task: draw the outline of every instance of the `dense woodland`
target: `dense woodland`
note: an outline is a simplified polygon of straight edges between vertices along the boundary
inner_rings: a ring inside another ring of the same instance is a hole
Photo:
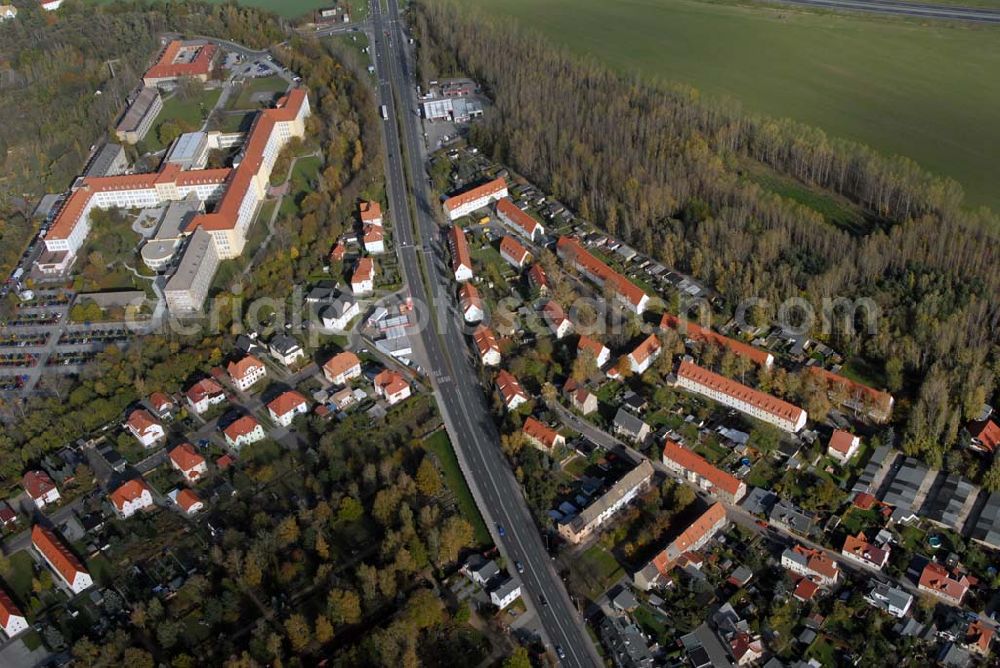
[[[701,98],[696,91],[634,79],[558,48],[511,22],[482,16],[443,0],[417,2],[413,21],[420,42],[419,67],[424,80],[461,73],[475,77],[495,100],[495,110],[471,135],[484,152],[516,168],[587,218],[651,255],[714,286],[730,305],[755,296],[775,305],[790,297],[804,297],[819,308],[822,297],[870,297],[882,308],[876,334],[836,327],[828,337],[817,331],[816,337],[883,370],[885,386],[903,398],[897,406],[903,448],[938,465],[960,438],[961,425],[994,396],[1000,361],[997,333],[1000,329],[1000,284],[996,214],[965,209],[958,184],[929,175],[907,158],[881,156],[865,146],[827,137],[822,131],[789,121],[753,117]],[[753,160],[813,187],[843,196],[882,222],[868,233],[853,235],[828,223],[820,213],[768,191],[742,176],[739,166]]]

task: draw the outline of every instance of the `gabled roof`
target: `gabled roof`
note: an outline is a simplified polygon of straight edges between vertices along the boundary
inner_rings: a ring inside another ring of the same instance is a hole
[[[264,364],[256,357],[248,354],[236,361],[230,362],[227,366],[227,372],[233,379],[242,380],[252,369],[259,368],[263,368]]]
[[[514,225],[521,229],[528,238],[532,238],[535,233],[542,229],[540,223],[516,206],[510,198],[503,198],[497,201],[497,212],[503,215]]]
[[[513,237],[508,235],[503,237],[500,243],[500,254],[513,260],[519,264],[523,264],[530,255],[529,251],[519,242]]]
[[[359,208],[360,218],[363,224],[380,219],[382,215],[380,203],[375,201],[364,201],[360,203]]]
[[[183,488],[177,493],[176,502],[181,509],[185,512],[189,512],[194,505],[201,502],[201,500],[197,494],[192,490],[188,488]]]
[[[342,242],[338,242],[331,251],[329,256],[331,261],[342,261],[346,253],[346,245]]]
[[[295,410],[300,406],[308,404],[306,398],[300,393],[294,390],[290,390],[284,392],[267,404],[267,408],[276,416],[283,416]]]
[[[335,377],[342,375],[343,373],[360,365],[360,360],[356,354],[350,351],[343,351],[328,360],[323,366],[324,369],[330,376]]]
[[[856,536],[847,535],[842,550],[843,554],[849,554],[873,565],[880,568],[884,565],[888,557],[888,551],[875,546],[869,543],[864,533],[860,533]]]
[[[247,415],[239,418],[225,428],[223,432],[230,440],[235,441],[240,437],[245,436],[253,432],[259,426],[259,422],[252,416]]]
[[[606,350],[604,344],[586,335],[581,335],[578,342],[577,351],[578,355],[586,351],[591,353],[595,360],[600,356],[602,352]]]
[[[483,304],[477,288],[471,283],[466,282],[462,284],[459,290],[459,296],[461,307],[463,312],[473,308],[483,309]]]
[[[518,381],[512,374],[505,370],[500,370],[497,375],[496,383],[503,399],[505,405],[509,405],[514,398],[518,396],[527,401],[529,397],[523,389]]]
[[[149,412],[144,409],[135,409],[130,414],[126,423],[129,428],[138,433],[145,433],[150,427],[157,426],[162,426]]]
[[[390,396],[398,393],[409,387],[409,385],[405,378],[397,371],[390,369],[385,369],[376,375],[373,381],[375,387],[380,389],[383,393]]]
[[[650,334],[646,339],[635,348],[629,356],[637,364],[641,364],[660,351],[661,347],[660,341],[656,335]]]
[[[23,478],[23,487],[32,499],[39,499],[52,490],[56,489],[56,485],[46,471],[38,470],[27,472]]]
[[[854,443],[855,436],[849,432],[837,429],[833,433],[829,442],[829,448],[835,451],[845,455],[850,451]]]
[[[694,473],[706,480],[713,486],[733,495],[737,493],[741,484],[740,480],[712,465],[699,455],[670,439],[666,439],[663,456],[678,464],[681,468]]]
[[[647,296],[643,290],[588,252],[576,238],[564,236],[557,241],[557,250],[565,257],[571,257],[576,264],[592,275],[598,277],[601,282],[608,285],[631,304],[638,307]]]
[[[203,399],[215,396],[223,393],[223,388],[218,382],[210,378],[206,378],[199,381],[187,390],[186,395],[189,400],[193,403],[198,403]]]
[[[480,357],[491,351],[499,351],[499,346],[493,331],[484,325],[480,325],[473,331],[473,335]]]
[[[119,511],[123,510],[126,504],[141,498],[144,492],[149,492],[151,496],[153,492],[143,478],[136,478],[126,482],[113,491],[110,495],[111,501]]]
[[[201,465],[205,464],[205,458],[195,450],[194,446],[187,442],[183,442],[174,448],[169,453],[169,457],[181,471],[189,471]]]
[[[805,414],[804,410],[790,403],[746,386],[742,384],[687,361],[682,361],[677,372],[678,377],[685,378],[698,384],[741,401],[781,419],[795,423]]]
[[[463,229],[457,225],[453,225],[449,231],[449,245],[452,255],[452,269],[456,270],[461,267],[472,268],[472,263],[466,235]]]
[[[452,211],[464,205],[482,198],[493,195],[507,187],[505,179],[501,177],[465,191],[447,199],[442,206],[448,211]]]
[[[374,262],[370,257],[364,257],[359,260],[352,278],[352,283],[359,283],[373,279],[375,271]]]
[[[978,620],[974,620],[969,625],[966,631],[965,640],[966,645],[975,645],[983,655],[988,653],[991,642],[994,632],[991,627]]]
[[[563,309],[559,303],[554,300],[548,300],[543,307],[543,315],[548,323],[554,328],[556,328],[564,321],[568,319]]]
[[[694,340],[708,342],[727,349],[739,356],[747,359],[760,366],[770,366],[773,362],[773,357],[770,353],[740,341],[715,332],[706,327],[702,327],[696,323],[679,318],[666,312],[661,319],[661,328],[668,326],[677,330],[688,338]]]
[[[0,589],[0,627],[6,628],[12,616],[21,617],[25,617],[21,611],[3,589]]]
[[[162,392],[153,392],[148,399],[154,409],[160,411],[167,407],[175,405],[169,396]]]
[[[536,262],[528,269],[527,275],[529,282],[537,287],[549,287],[549,279],[541,265]]]
[[[809,372],[820,376],[830,384],[840,385],[849,391],[853,396],[867,398],[880,412],[890,409],[894,401],[892,395],[887,392],[877,390],[817,366],[813,365],[808,367]]]
[[[71,583],[75,580],[77,573],[88,573],[80,561],[54,532],[47,528],[36,524],[32,530],[32,543],[39,550],[66,581]]]
[[[839,570],[836,562],[825,553],[819,550],[812,549],[802,545],[797,544],[790,550],[802,558],[808,570],[826,577],[832,578],[838,576]]]
[[[212,60],[217,50],[215,44],[186,44],[180,40],[173,40],[166,47],[154,65],[144,74],[144,78],[176,78],[186,76],[206,75],[210,70]],[[185,49],[198,50],[193,58],[178,59],[179,54]]]
[[[977,439],[982,445],[983,449],[991,453],[996,451],[1000,445],[1000,427],[992,420],[989,419],[981,422],[972,423],[968,429],[972,438]]]
[[[381,226],[374,224],[367,224],[364,226],[363,241],[366,244],[381,241],[384,239],[384,234],[383,229]]]
[[[918,582],[921,587],[956,600],[961,600],[969,588],[970,582],[965,575],[956,578],[943,566],[935,562],[928,562],[922,572]]]
[[[559,433],[555,430],[536,419],[529,416],[525,421],[521,429],[525,435],[539,442],[546,447],[550,449],[555,445]]]

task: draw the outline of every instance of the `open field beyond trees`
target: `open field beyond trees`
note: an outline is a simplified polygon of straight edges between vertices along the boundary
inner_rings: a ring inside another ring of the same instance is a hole
[[[921,23],[878,17],[810,13],[794,9],[683,0],[511,0],[502,3],[462,0],[495,13],[510,16],[577,51],[592,55],[617,68],[694,86],[709,95],[734,99],[751,111],[778,117],[788,117],[820,127],[831,135],[857,140],[884,152],[909,156],[932,172],[953,177],[964,186],[969,204],[1000,208],[1000,192],[995,187],[1000,171],[991,148],[1000,145],[1000,124],[995,123],[995,111],[1000,105],[1000,88],[988,85],[1000,68],[1000,28],[952,25],[942,22]]]

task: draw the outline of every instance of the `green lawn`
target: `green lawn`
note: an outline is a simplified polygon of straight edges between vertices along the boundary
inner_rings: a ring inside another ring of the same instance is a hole
[[[598,544],[596,544],[574,557],[570,566],[570,577],[575,588],[592,600],[597,598],[625,573],[613,555]]]
[[[187,132],[199,130],[221,95],[221,88],[201,91],[188,97],[183,97],[176,93],[164,99],[162,109],[148,133],[140,143],[140,148],[145,151],[153,152],[166,148],[166,144],[159,139],[159,129],[165,122],[174,122],[179,126],[182,132]]]
[[[229,99],[226,106],[230,110],[255,110],[268,105],[259,100],[259,94],[267,93],[272,95],[269,102],[288,89],[288,83],[279,76],[269,76],[247,80],[242,86],[239,94]]]
[[[310,156],[297,160],[291,172],[290,187],[288,193],[282,201],[280,215],[290,215],[295,212],[296,204],[300,197],[309,192],[313,191],[319,175],[319,171],[322,166],[322,160],[318,157]],[[278,178],[284,178],[284,174],[280,174]]]
[[[481,546],[492,545],[492,538],[478,509],[462,473],[456,456],[445,431],[437,431],[425,440],[423,444],[425,449],[435,454],[443,471],[446,484],[455,495],[458,506],[462,514],[473,526],[475,533],[475,539]]]
[[[880,17],[808,12],[790,7],[747,6],[694,0],[516,0],[488,3],[464,0],[493,13],[521,18],[525,25],[577,51],[595,56],[616,68],[691,85],[716,98],[731,98],[752,111],[776,117],[789,117],[824,129],[832,135],[857,140],[888,153],[907,155],[931,171],[955,177],[966,188],[971,203],[1000,206],[1000,190],[995,187],[1000,171],[993,147],[1000,145],[1000,130],[995,111],[1000,105],[1000,86],[988,85],[1000,70],[1000,31],[994,27],[900,20]]]
[[[32,594],[32,582],[34,575],[34,561],[26,549],[11,554],[8,558],[10,569],[9,573],[4,573],[4,578],[8,587],[14,595],[21,603],[26,605]]]

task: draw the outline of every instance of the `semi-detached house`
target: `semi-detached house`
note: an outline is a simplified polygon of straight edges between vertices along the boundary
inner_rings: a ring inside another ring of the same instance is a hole
[[[472,262],[467,240],[466,235],[463,229],[457,225],[453,225],[449,231],[448,238],[449,247],[452,259],[452,268],[454,277],[456,281],[461,282],[467,281],[472,279],[474,274]]]
[[[496,384],[506,409],[510,411],[516,410],[520,406],[530,400],[526,392],[525,392],[519,382],[512,374],[505,370],[500,370],[497,375]]]
[[[117,488],[110,494],[111,501],[120,517],[129,518],[137,512],[154,506],[154,502],[151,489],[142,477],[127,481]]]

